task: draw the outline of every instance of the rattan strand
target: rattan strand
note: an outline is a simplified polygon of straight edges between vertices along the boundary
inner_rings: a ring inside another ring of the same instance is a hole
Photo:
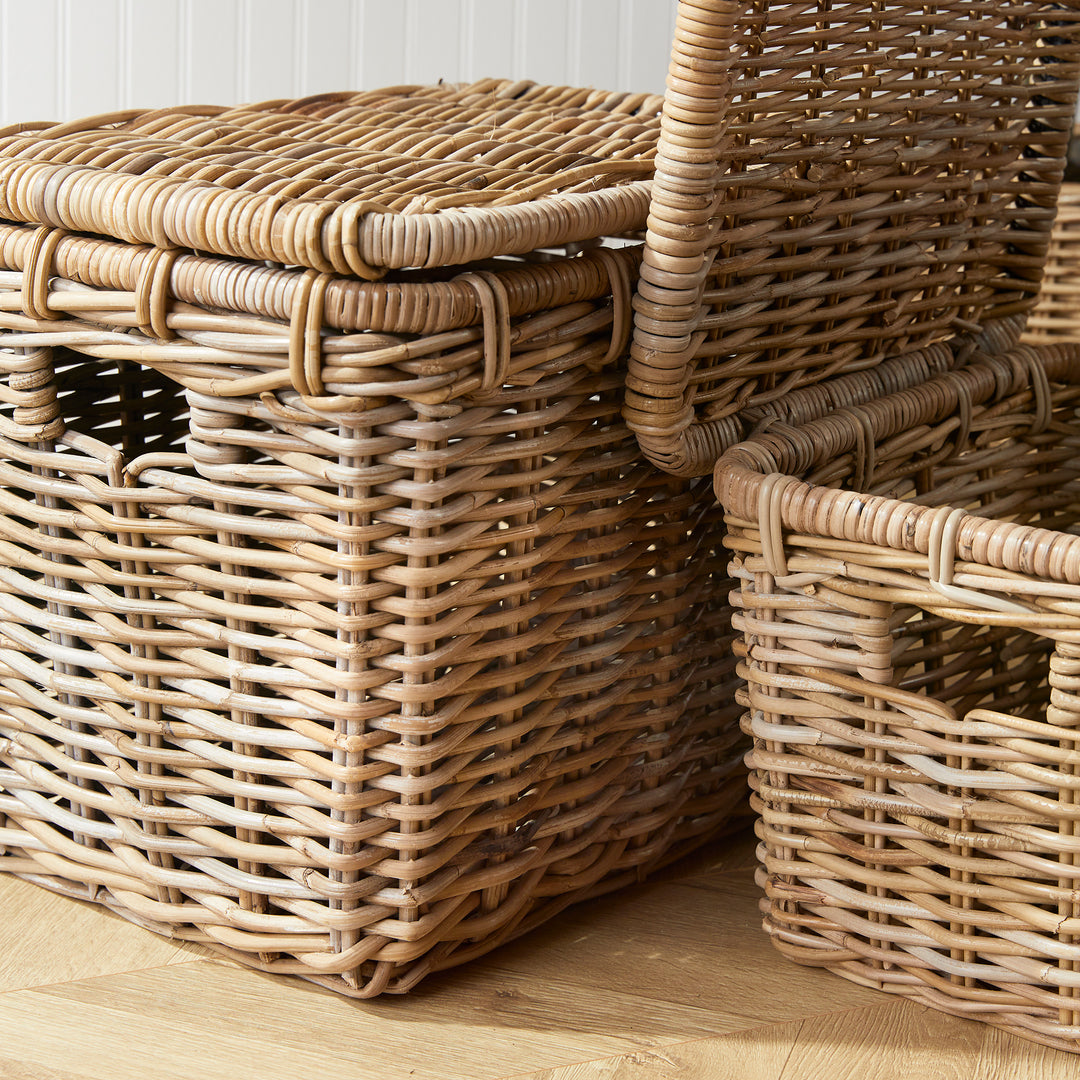
[[[704,0],[680,4],[637,309],[626,415],[650,460],[682,476],[708,472],[725,445],[729,416],[821,379],[856,370],[1027,310],[1035,299],[1074,109],[1077,58],[1077,4],[1002,0],[950,0],[944,3],[837,4],[829,0]]]
[[[734,594],[745,730],[755,738],[749,761],[760,824],[764,926],[789,957],[1063,1049],[1080,1051],[1080,922],[1076,793],[1080,601],[1080,346],[1060,345],[1038,353],[1028,348],[934,378],[924,385],[804,424],[772,427],[729,451],[716,468],[739,591]]]

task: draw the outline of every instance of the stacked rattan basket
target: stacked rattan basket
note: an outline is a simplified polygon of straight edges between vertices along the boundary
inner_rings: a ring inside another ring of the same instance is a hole
[[[582,898],[634,879],[722,828],[740,804],[744,714],[762,833],[769,929],[797,957],[1076,1049],[1075,820],[1069,723],[1078,568],[1073,539],[1027,526],[1071,527],[1076,475],[1068,466],[1080,351],[1016,344],[1040,285],[1076,95],[1079,3],[996,1],[683,0],[665,98],[492,81],[215,108],[137,112],[0,131],[0,579],[0,867],[271,971],[301,975],[354,996],[406,990],[427,973],[479,955]],[[734,591],[744,687],[736,697],[729,591]],[[1012,519],[999,526],[930,504]]]

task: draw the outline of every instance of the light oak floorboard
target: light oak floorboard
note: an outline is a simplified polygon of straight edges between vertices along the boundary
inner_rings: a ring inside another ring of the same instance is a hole
[[[754,840],[746,835],[708,849],[642,885],[570,910],[557,921],[473,964],[431,977],[409,995],[354,1002],[298,980],[270,977],[209,956],[199,947],[168,942],[103,910],[0,876],[0,1056],[0,1079],[9,1080],[264,1080],[331,1077],[335,1080],[693,1080],[922,1080],[1065,1079],[1080,1076],[1080,1058],[1043,1048],[979,1024],[937,1013],[782,959],[762,934],[752,869],[745,864]]]
[[[166,1059],[152,1075],[163,1080],[249,1076],[267,1080],[321,1074],[308,1072],[319,1062],[336,1076],[391,1080],[408,1077],[473,1080],[506,1076],[528,1062],[539,1068],[610,1055],[724,1023],[704,1012],[636,1000],[632,995],[615,992],[589,999],[571,984],[501,973],[477,976],[403,998],[351,1001],[306,984],[245,971],[225,962],[208,962],[113,976],[87,983],[72,983],[0,997],[0,1028],[15,1027],[28,1034],[41,1063],[57,1070],[68,1063],[69,1041],[56,1043],[52,1031],[66,1029],[68,1040],[87,1045],[96,1030],[108,1030],[112,1040],[136,1051],[121,1064],[106,1057],[78,1063],[95,1080],[146,1080],[145,1053],[155,1045]]]
[[[186,962],[209,954],[198,946],[172,941],[151,933],[91,903],[76,901],[16,878],[0,875],[0,992],[94,977],[102,975]]]
[[[714,887],[707,889],[670,882],[639,886],[591,905],[569,910],[552,928],[529,937],[493,953],[485,963],[495,969],[527,973],[539,979],[566,978],[590,993],[602,993],[609,987],[633,987],[636,995],[652,1000],[732,1013],[746,1021],[772,1023],[880,1002],[880,992],[848,982],[822,970],[798,966],[779,955],[763,932],[757,905],[759,893],[749,873],[716,876]]]
[[[987,1027],[980,1057],[969,1080],[1072,1080],[1080,1077],[1080,1056],[1057,1050],[1016,1037],[999,1029]]]
[[[746,828],[729,838],[707,845],[670,867],[662,869],[650,878],[650,882],[678,881],[682,884],[708,888],[732,875],[752,876],[757,864],[756,851],[760,843],[750,828]]]
[[[803,1023],[779,1080],[868,1080],[916,1080],[924,1077],[936,1080],[969,1080],[979,1056],[986,1029],[981,1025],[957,1019],[910,1002],[901,999],[872,1008],[808,1019]]]
[[[577,1063],[564,1067],[512,1078],[510,1080],[779,1080],[803,1022],[795,1021],[784,1024],[764,1026],[722,1036],[632,1053],[608,1059]]]

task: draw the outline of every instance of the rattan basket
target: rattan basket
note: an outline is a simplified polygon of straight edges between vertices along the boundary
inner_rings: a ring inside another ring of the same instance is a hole
[[[660,98],[505,82],[334,95],[226,109],[189,107],[14,127],[0,134],[0,731],[0,868],[104,904],[154,929],[203,942],[263,970],[298,974],[355,996],[406,990],[426,974],[483,953],[580,899],[633,880],[723,827],[743,795],[726,571],[707,474],[722,442],[792,408],[805,417],[863,402],[985,355],[1009,354],[1038,285],[1076,88],[1075,8],[1051,3],[853,5],[712,1],[681,3],[668,94]],[[633,306],[637,346],[626,359]]]
[[[1077,731],[1080,721],[1080,347],[1060,346],[973,365],[900,393],[799,426],[778,423],[724,455],[715,474],[740,590],[734,595],[745,713],[761,846],[764,926],[789,957],[1060,1048],[1080,1051],[1080,827]]]
[[[427,973],[477,956],[584,898],[633,881],[719,830],[746,803],[722,560],[712,554],[718,513],[705,484],[672,480],[645,463],[619,414],[640,243],[567,254],[531,249],[642,227],[661,99],[490,81],[463,88],[410,88],[234,109],[179,109],[11,129],[0,142],[5,221],[0,229],[0,732],[0,869],[108,906],[156,931],[207,944],[261,970],[297,974],[356,997],[408,989]]]

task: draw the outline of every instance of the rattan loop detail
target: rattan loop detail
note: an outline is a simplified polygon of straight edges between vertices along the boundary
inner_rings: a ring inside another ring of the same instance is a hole
[[[973,404],[970,387],[968,381],[960,377],[955,377],[953,373],[948,373],[946,378],[955,391],[957,403],[956,413],[959,424],[953,444],[958,454],[965,447],[970,436],[973,412]]]
[[[625,352],[632,330],[630,314],[632,299],[633,283],[628,266],[610,250],[597,249],[595,253],[605,267],[612,299],[612,335],[609,349],[600,362],[602,368],[614,363]]]
[[[786,490],[797,481],[791,476],[781,473],[770,473],[761,483],[758,502],[758,514],[763,556],[767,569],[776,581],[781,581],[789,576],[782,532],[781,502]]]
[[[344,205],[329,216],[327,228],[340,234],[339,247],[342,265],[336,265],[339,272],[353,274],[365,280],[376,281],[384,277],[387,271],[370,265],[360,255],[360,221],[365,213],[384,214],[388,213],[387,208],[377,203],[364,200]]]
[[[168,340],[174,336],[167,324],[168,305],[170,300],[169,289],[174,264],[181,253],[176,250],[164,250],[149,247],[139,273],[135,290],[135,317],[138,325],[144,334],[157,340]]]
[[[935,511],[932,518],[928,542],[929,572],[929,583],[933,589],[947,599],[964,606],[979,608],[1010,614],[1029,615],[1029,609],[1005,599],[952,584],[955,560],[955,547],[961,523],[968,514],[964,509],[945,506]]]
[[[324,391],[321,374],[322,357],[321,338],[325,292],[331,276],[315,271],[309,271],[302,275],[294,295],[290,322],[289,343],[289,374],[293,386],[302,397],[320,397]]]
[[[1031,384],[1035,398],[1035,410],[1032,425],[1032,432],[1037,434],[1045,431],[1049,425],[1052,417],[1053,403],[1048,374],[1044,365],[1034,351],[1023,350],[1022,355],[1027,364]]]
[[[509,372],[511,352],[511,329],[509,299],[505,288],[497,275],[486,271],[463,274],[460,280],[474,289],[477,294],[482,314],[484,357],[480,393],[490,393],[505,383]]]
[[[44,225],[33,232],[23,271],[22,296],[24,314],[35,320],[54,320],[64,317],[64,313],[50,311],[48,304],[49,283],[54,274],[53,259],[58,243],[67,234],[63,231]]]
[[[53,360],[53,351],[50,347],[4,351],[0,356],[0,372],[7,372],[7,386],[0,391],[0,398],[14,405],[10,421],[0,417],[0,433],[28,445],[43,445],[58,439],[65,430],[58,403]]]
[[[849,416],[856,421],[854,429],[855,437],[855,465],[853,489],[857,491],[865,491],[872,481],[876,463],[874,426],[872,420],[865,410],[856,405],[843,410],[844,415]]]

